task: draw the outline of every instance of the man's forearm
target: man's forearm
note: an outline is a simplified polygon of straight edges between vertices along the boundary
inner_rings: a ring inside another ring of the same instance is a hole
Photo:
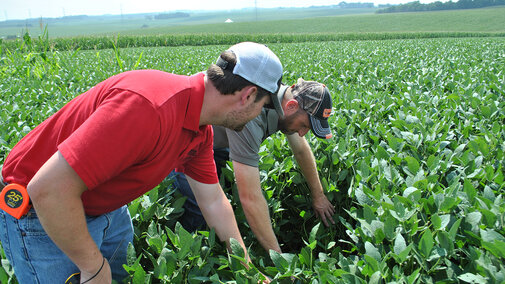
[[[194,194],[201,211],[209,227],[214,229],[220,240],[226,242],[229,252],[230,250],[230,238],[236,239],[241,245],[244,250],[246,256],[246,260],[249,261],[247,250],[243,241],[236,222],[234,212],[232,207],[221,188],[219,184],[207,184],[199,183],[187,175],[187,179]]]
[[[312,198],[318,198],[325,194],[324,193],[320,180],[315,161],[315,159],[308,144],[305,139],[302,138],[304,141],[298,144],[297,148],[293,149],[294,156],[297,163],[300,168],[303,175],[306,180],[310,190]]]
[[[97,271],[102,263],[103,258],[98,248],[88,232],[83,206],[80,196],[86,188],[84,184],[73,170],[66,162],[58,151],[46,162],[29,183],[27,188],[35,210],[40,221],[46,232],[53,241],[76,265],[82,271]]]
[[[33,200],[33,204],[38,217],[44,229],[53,241],[76,265],[82,271],[97,271],[102,261],[102,256],[98,248],[88,232],[81,200],[73,201],[66,199],[63,200],[61,195],[56,197],[49,196],[41,199]]]
[[[281,252],[279,244],[273,231],[267,203],[262,193],[258,168],[249,166],[235,161],[233,162],[235,175],[241,203],[248,222],[254,234],[264,249],[268,251],[272,249],[276,251]]]
[[[199,202],[204,204],[200,207],[206,221],[210,228],[214,228],[218,236],[221,240],[226,242],[229,248],[229,239],[233,238],[240,242],[245,251],[245,246],[243,243],[241,235],[238,229],[238,226],[236,222],[234,213],[231,205],[223,193],[222,198],[211,203],[207,202]]]
[[[267,251],[271,249],[281,253],[281,249],[279,245],[278,241],[274,233],[271,221],[267,204],[265,200],[262,195],[259,199],[243,201],[241,198],[242,205],[246,218],[254,234],[264,249]]]
[[[329,227],[329,223],[335,224],[335,223],[332,217],[334,214],[334,206],[329,201],[324,193],[319,177],[316,164],[315,159],[305,138],[294,135],[290,135],[288,138],[289,143],[293,151],[296,160],[308,184],[312,199],[312,203],[316,217],[320,217],[325,225]]]

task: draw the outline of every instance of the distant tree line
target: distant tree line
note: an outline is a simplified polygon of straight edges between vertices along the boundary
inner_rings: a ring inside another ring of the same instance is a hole
[[[373,2],[361,3],[362,2],[354,3],[348,3],[344,1],[338,4],[337,7],[344,9],[359,8],[374,8],[374,4]]]
[[[189,17],[190,17],[190,14],[182,12],[177,12],[175,13],[169,13],[159,14],[153,17],[157,20],[166,19],[178,18]]]
[[[397,5],[382,9],[377,10],[376,13],[384,13],[407,12],[430,11],[443,10],[470,9],[486,7],[492,6],[505,5],[505,0],[460,0],[456,2],[449,1],[444,3],[439,1],[426,4],[422,4],[418,1],[411,2],[404,4]]]

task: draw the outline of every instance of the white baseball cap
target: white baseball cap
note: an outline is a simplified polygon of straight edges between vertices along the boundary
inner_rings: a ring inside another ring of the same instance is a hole
[[[265,45],[252,42],[243,42],[232,46],[228,50],[233,52],[236,57],[236,64],[233,66],[228,66],[228,62],[219,57],[216,63],[219,66],[223,69],[233,67],[232,72],[233,74],[238,75],[250,82],[264,89],[273,94],[276,94],[279,88],[282,79],[283,69],[282,65],[278,57]]]

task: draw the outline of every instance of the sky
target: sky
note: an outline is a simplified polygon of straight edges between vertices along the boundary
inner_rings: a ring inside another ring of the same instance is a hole
[[[338,0],[334,1],[326,0],[175,0],[108,0],[0,0],[0,21],[19,19],[46,17],[57,17],[77,15],[129,14],[136,13],[167,12],[172,12],[178,10],[218,10],[237,9],[249,7],[267,8],[280,7],[301,7],[327,5],[335,5],[345,0]],[[373,2],[376,4],[397,4],[410,2],[415,0],[346,0],[347,3],[360,2]],[[421,3],[426,3],[432,0],[421,0]]]

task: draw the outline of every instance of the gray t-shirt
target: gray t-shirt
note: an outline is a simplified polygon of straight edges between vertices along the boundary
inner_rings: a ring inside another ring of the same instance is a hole
[[[230,151],[229,155],[230,159],[254,167],[258,167],[260,157],[259,154],[259,150],[260,146],[265,139],[274,133],[278,131],[278,113],[273,109],[263,108],[259,116],[248,122],[242,131],[238,132],[219,126],[213,126],[214,132],[214,149],[228,147]]]

